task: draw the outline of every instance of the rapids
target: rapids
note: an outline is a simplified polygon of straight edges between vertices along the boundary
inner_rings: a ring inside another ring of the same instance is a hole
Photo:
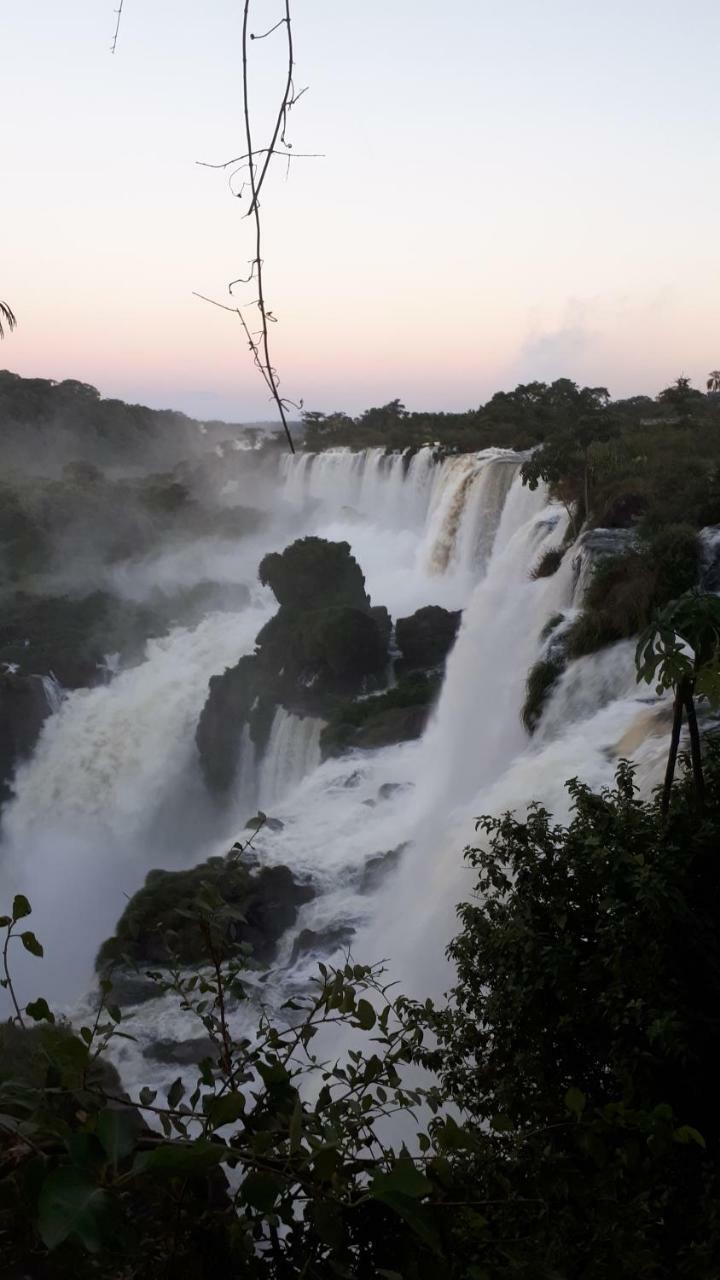
[[[527,670],[542,652],[541,630],[551,616],[576,609],[583,550],[570,547],[556,575],[535,581],[529,576],[541,550],[564,541],[565,510],[521,485],[518,455],[499,450],[441,460],[427,447],[412,455],[335,450],[280,459],[268,531],[239,546],[235,563],[225,540],[218,548],[217,580],[250,585],[250,604],[238,613],[211,613],[194,629],[178,628],[147,644],[143,661],[111,675],[107,684],[56,698],[34,755],[17,773],[14,797],[4,813],[0,854],[0,904],[22,891],[33,903],[33,926],[47,948],[44,964],[24,955],[16,975],[22,1002],[41,994],[72,1008],[91,986],[94,953],[151,867],[187,867],[230,847],[258,806],[282,822],[282,829],[262,831],[254,844],[261,862],[282,863],[313,880],[319,896],[302,910],[297,929],[354,928],[353,954],[364,961],[387,957],[389,969],[409,993],[439,995],[451,979],[443,952],[453,932],[456,904],[472,887],[461,853],[474,834],[474,817],[541,800],[561,818],[568,814],[564,780],[575,775],[598,787],[612,781],[620,743],[629,743],[647,786],[656,778],[663,750],[662,719],[647,715],[652,698],[634,682],[631,645],[621,645],[570,665],[553,692],[534,738],[529,740],[520,720]],[[351,543],[374,604],[385,604],[395,619],[429,603],[465,610],[437,706],[421,741],[320,762],[320,721],[278,711],[262,761],[246,740],[236,790],[228,809],[219,814],[203,790],[195,756],[194,731],[210,677],[252,650],[255,636],[276,607],[273,596],[253,580],[259,556],[307,533]],[[166,1000],[155,1000],[128,1015],[139,1046],[122,1048],[120,1064],[129,1083],[157,1081],[157,1070],[142,1058],[142,1045],[152,1038],[198,1034]],[[315,970],[312,954],[291,962],[294,937],[287,935],[272,984],[272,1000]],[[404,852],[380,885],[369,889],[362,872],[370,857],[404,847]],[[197,574],[207,578],[213,549],[204,544]]]

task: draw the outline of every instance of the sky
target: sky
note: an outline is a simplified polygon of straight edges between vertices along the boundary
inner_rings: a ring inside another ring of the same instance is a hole
[[[262,203],[267,302],[278,320],[271,337],[284,395],[310,409],[357,411],[399,396],[409,408],[464,410],[521,381],[567,376],[620,394],[653,393],[683,372],[702,387],[709,369],[720,367],[720,185],[716,143],[720,132],[720,6],[713,0],[380,0],[293,0],[297,88],[309,86],[290,117],[293,149],[320,157],[277,164]],[[0,364],[26,376],[81,379],[110,395],[211,419],[250,420],[274,416],[235,317],[193,297],[193,290],[226,302],[228,280],[246,273],[253,254],[251,227],[222,173],[196,164],[222,161],[243,152],[240,0],[125,0],[116,53],[110,54],[117,0],[6,0],[0,6],[2,60],[0,294],[18,313],[18,330],[0,347]],[[251,47],[250,95],[258,140],[266,129],[285,71],[281,31]],[[281,17],[281,0],[253,0],[250,27],[260,33]]]

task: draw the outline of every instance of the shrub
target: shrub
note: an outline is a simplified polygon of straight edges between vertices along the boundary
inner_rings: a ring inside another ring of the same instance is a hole
[[[523,723],[528,733],[533,734],[537,727],[548,699],[564,669],[565,661],[559,656],[549,656],[538,661],[530,670],[527,678],[525,699],[521,715]]]
[[[545,550],[531,571],[530,576],[531,580],[536,580],[554,575],[560,566],[564,553],[562,547],[553,547]]]

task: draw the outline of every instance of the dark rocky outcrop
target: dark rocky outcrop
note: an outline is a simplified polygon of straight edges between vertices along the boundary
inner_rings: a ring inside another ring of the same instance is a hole
[[[358,891],[363,894],[370,894],[379,888],[389,874],[397,868],[404,852],[409,846],[409,842],[404,842],[392,849],[372,855],[366,862],[361,875],[358,887]]]
[[[321,735],[320,745],[323,757],[339,756],[352,749],[369,750],[419,738],[423,732],[440,688],[440,677],[415,673],[401,679],[396,686],[382,694],[342,704],[335,709]]]
[[[0,806],[10,795],[10,784],[18,764],[31,755],[45,721],[51,710],[42,679],[38,676],[25,676],[3,672],[0,676]]]
[[[340,699],[349,699],[385,684],[391,623],[386,608],[371,608],[362,573],[347,543],[331,543],[315,537],[299,540],[280,553],[271,553],[260,564],[260,579],[275,592],[281,607],[257,635],[255,652],[210,681],[208,697],[197,728],[196,739],[202,771],[209,788],[219,794],[229,791],[239,764],[243,730],[247,726],[258,755],[264,751],[278,706],[298,714],[328,717]]]
[[[102,944],[95,964],[99,972],[105,972],[116,961],[138,964],[165,965],[175,956],[182,964],[200,964],[208,960],[208,946],[196,908],[198,893],[207,892],[219,894],[228,911],[224,945],[230,952],[251,949],[254,960],[267,964],[274,959],[280,937],[295,923],[300,907],[315,897],[311,885],[299,883],[286,865],[247,869],[237,857],[213,857],[191,870],[172,872],[157,870],[148,873],[144,885],[130,900],[117,925],[115,935]]]
[[[259,577],[262,584],[270,586],[281,607],[298,610],[315,610],[342,604],[361,610],[367,610],[370,602],[365,590],[364,576],[347,542],[334,543],[317,537],[308,537],[298,540],[280,553],[270,553],[264,557],[259,566]]]
[[[397,665],[398,671],[431,670],[443,664],[456,639],[462,615],[460,611],[452,612],[438,606],[431,605],[420,609],[410,616],[398,619],[396,623],[396,643],[403,657]]]
[[[143,1056],[147,1059],[167,1065],[191,1066],[199,1064],[203,1059],[216,1057],[217,1049],[210,1038],[201,1036],[179,1041],[175,1041],[171,1039],[160,1039],[149,1044],[143,1050]]]
[[[342,924],[319,931],[305,929],[301,930],[294,943],[290,958],[290,966],[294,965],[299,958],[308,955],[329,955],[339,950],[346,950],[349,946],[356,930],[349,924]]]

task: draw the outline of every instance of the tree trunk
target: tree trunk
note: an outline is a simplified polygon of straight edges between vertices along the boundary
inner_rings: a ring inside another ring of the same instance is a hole
[[[677,758],[682,723],[683,709],[685,699],[683,687],[681,684],[676,691],[674,703],[674,713],[670,745],[662,796],[661,811],[664,816],[668,814]]]
[[[693,693],[693,686],[691,682],[683,682],[682,690],[685,708],[687,713],[688,724],[691,746],[691,755],[698,812],[703,814],[705,806],[705,791],[701,744],[696,715]]]

